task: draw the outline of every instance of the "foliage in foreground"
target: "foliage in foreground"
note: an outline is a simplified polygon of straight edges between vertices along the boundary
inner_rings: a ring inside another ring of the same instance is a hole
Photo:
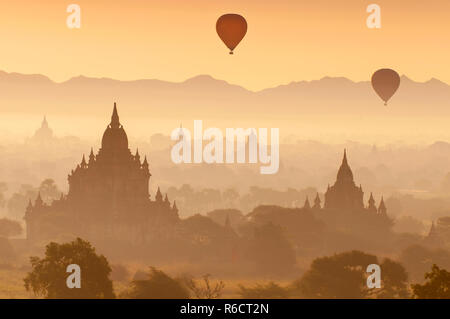
[[[294,294],[306,298],[349,298],[353,299],[370,298],[404,298],[408,297],[408,292],[407,285],[408,277],[406,271],[402,265],[389,259],[384,259],[380,265],[382,277],[382,285],[381,289],[369,289],[367,286],[367,276],[369,275],[366,271],[367,266],[371,264],[379,264],[378,257],[358,251],[351,251],[325,257],[317,258],[313,261],[309,270],[298,280],[294,283],[292,288]]]
[[[111,268],[106,258],[102,255],[97,255],[90,243],[79,238],[78,237],[75,241],[63,244],[59,244],[52,242],[46,246],[45,258],[31,257],[30,259],[32,270],[24,279],[25,287],[27,291],[32,291],[35,295],[50,299],[74,299],[115,298],[112,282],[109,278],[111,272]],[[67,277],[71,274],[66,272],[67,266],[73,264],[79,265],[81,270],[81,288],[69,289],[66,283]]]
[[[252,287],[246,287],[242,285],[238,285],[240,290],[239,293],[242,298],[247,299],[285,299],[289,297],[290,293],[288,289],[281,286],[274,282],[270,282],[266,284],[257,284]]]
[[[150,268],[147,279],[135,280],[131,282],[129,291],[125,293],[122,297],[134,299],[189,299],[189,291],[180,280],[172,278],[166,274],[164,272],[153,267]]]
[[[415,284],[411,285],[414,294],[414,298],[423,299],[450,299],[450,273],[444,269],[439,268],[436,264],[433,264],[431,271],[425,274],[426,283],[422,284]]]

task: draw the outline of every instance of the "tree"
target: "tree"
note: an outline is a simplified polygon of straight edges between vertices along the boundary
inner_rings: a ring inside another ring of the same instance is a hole
[[[61,194],[61,192],[58,188],[53,179],[46,179],[40,184],[39,189],[39,191],[44,202],[51,202],[51,201],[59,198]]]
[[[358,251],[350,251],[328,257],[317,258],[313,261],[310,268],[299,281],[294,282],[294,291],[300,295],[307,298],[362,298],[366,297],[366,267],[370,264],[378,264],[377,257]]]
[[[296,261],[295,251],[292,244],[285,236],[284,230],[279,226],[271,223],[267,223],[254,229],[254,237],[250,242],[246,254],[251,262],[263,272],[273,274],[285,274],[294,268]]]
[[[404,267],[399,263],[388,258],[383,260],[381,266],[382,286],[382,290],[375,289],[376,297],[385,299],[390,298],[409,298],[408,284],[408,275]]]
[[[7,204],[8,211],[10,216],[13,216],[19,218],[23,218],[26,208],[30,200],[34,201],[37,197],[38,191],[39,190],[28,184],[24,184],[20,186],[19,191],[13,194],[8,201]]]
[[[235,207],[236,203],[236,202],[239,198],[239,192],[233,188],[229,188],[224,191],[223,192],[222,197],[224,201],[228,204],[228,207]]]
[[[436,264],[448,269],[450,266],[450,254],[447,250],[441,249],[431,249],[418,245],[412,245],[403,250],[400,257],[402,264],[406,265],[409,274],[412,281],[418,283],[422,282],[424,278],[423,274],[427,272],[431,268],[433,264]]]
[[[207,274],[202,277],[203,280],[203,284],[200,282],[192,278],[185,278],[185,283],[188,288],[192,291],[196,298],[201,299],[215,299],[219,298],[222,294],[223,289],[225,288],[225,284],[221,281],[217,282],[213,287],[209,279],[211,275]]]
[[[229,221],[231,226],[237,226],[243,223],[244,219],[244,216],[242,212],[236,209],[217,209],[207,213],[207,216],[213,220],[217,223],[221,225],[226,225],[227,218]]]
[[[40,193],[42,198],[45,203],[49,203],[55,200],[60,198],[61,192],[55,183],[53,179],[46,179],[36,188],[30,185],[26,184],[21,185],[19,191],[13,194],[7,203],[8,211],[10,215],[18,218],[22,218],[24,214],[26,208],[30,200],[33,202],[36,200],[38,193]]]
[[[198,199],[198,200],[202,205],[203,203],[202,209],[208,211],[214,208],[215,205],[222,202],[222,195],[220,191],[212,188],[205,188],[197,195],[200,195]]]
[[[369,289],[367,286],[367,278],[370,274],[366,272],[368,264],[378,264],[378,259],[376,256],[364,253],[360,251],[350,251],[327,257],[318,258],[313,261],[310,268],[301,279],[293,283],[293,292],[303,297],[310,298],[404,298],[408,296],[407,283],[408,278],[404,267],[399,263],[388,259],[384,259],[380,266],[381,270],[381,288],[375,288]]]
[[[112,281],[108,278],[111,272],[111,268],[106,258],[102,255],[96,254],[95,249],[90,243],[79,238],[69,243],[59,244],[52,242],[46,246],[45,258],[32,257],[30,258],[32,270],[24,279],[25,287],[28,291],[32,291],[37,296],[42,296],[49,299],[75,299],[82,298],[86,299],[101,298],[115,298],[113,290]],[[66,272],[67,268],[70,264],[75,264],[79,266],[81,270],[81,288],[68,288],[66,282],[67,278],[70,274]]]
[[[415,284],[411,285],[413,292],[414,298],[423,299],[450,299],[450,273],[444,269],[439,268],[436,264],[433,264],[431,272],[425,274],[426,281],[423,285],[419,284]]]
[[[4,237],[7,238],[20,235],[23,231],[22,227],[20,223],[16,221],[4,218],[0,220],[0,237]]]
[[[125,294],[125,297],[136,299],[189,299],[189,290],[182,284],[181,280],[173,279],[162,271],[155,268],[151,267],[148,275],[148,279],[144,280],[133,280],[131,284],[131,288],[129,292]]]
[[[129,274],[128,270],[125,266],[118,264],[111,266],[112,270],[111,275],[111,279],[115,281],[126,281],[128,277],[129,279]]]
[[[289,297],[289,289],[282,287],[276,283],[270,282],[266,284],[257,284],[253,287],[246,287],[242,285],[239,285],[240,293],[241,297],[245,299],[285,299]]]

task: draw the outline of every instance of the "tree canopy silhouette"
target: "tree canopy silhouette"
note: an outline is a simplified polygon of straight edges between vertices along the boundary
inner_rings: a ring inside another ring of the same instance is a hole
[[[42,296],[49,299],[74,299],[115,298],[112,282],[109,278],[111,272],[111,268],[106,258],[102,255],[98,255],[90,243],[79,238],[70,243],[60,244],[52,242],[46,246],[45,258],[33,257],[29,258],[33,269],[24,280],[26,289],[33,292],[36,296]],[[81,288],[68,288],[66,283],[67,277],[71,274],[66,272],[67,266],[75,263],[81,267]]]
[[[425,274],[426,283],[422,284],[413,284],[411,287],[413,291],[415,298],[422,299],[450,299],[450,273],[444,269],[439,268],[436,264],[433,264],[431,271]]]
[[[366,271],[368,265],[373,264],[378,264],[378,257],[359,251],[350,251],[327,257],[318,258],[313,261],[310,268],[301,279],[294,282],[293,287],[294,293],[307,298],[385,298],[405,297],[408,295],[407,290],[407,275],[405,270],[402,265],[389,259],[385,259],[381,265],[382,289],[369,289],[367,286],[367,276],[369,275]]]
[[[140,280],[133,280],[129,292],[125,294],[125,297],[135,299],[189,299],[189,290],[182,284],[181,280],[177,280],[169,276],[162,271],[155,268],[151,267],[148,275],[148,279]]]
[[[247,299],[285,299],[289,297],[289,290],[283,287],[276,283],[272,282],[269,282],[265,284],[257,284],[252,287],[246,287],[243,285],[239,285],[239,293],[242,298]]]
[[[211,283],[209,274],[204,274],[206,275],[202,276],[203,281],[199,280],[189,277],[184,278],[184,282],[187,287],[193,294],[196,298],[201,299],[216,299],[221,297],[222,292],[225,287],[224,281],[219,281],[214,284]]]
[[[286,238],[285,233],[282,227],[271,223],[266,223],[266,224],[259,226],[254,229],[254,236],[249,243],[246,252],[246,256],[250,262],[254,264],[257,270],[264,273],[277,274],[285,274],[295,268],[296,258],[295,251],[291,242]]]

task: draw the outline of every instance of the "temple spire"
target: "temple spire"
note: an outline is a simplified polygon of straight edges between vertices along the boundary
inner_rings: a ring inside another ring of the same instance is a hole
[[[369,212],[377,213],[377,209],[376,207],[374,198],[372,193],[371,192],[370,197],[368,201],[368,208]]]
[[[44,116],[41,127],[44,128],[48,128],[48,123],[46,119],[46,115],[44,115]]]
[[[304,206],[303,208],[305,209],[309,209],[311,208],[308,196],[307,195]]]
[[[384,202],[384,198],[382,196],[381,201],[378,209],[378,213],[380,214],[385,215],[387,214],[387,210]]]
[[[155,198],[156,201],[158,202],[162,202],[163,200],[162,194],[160,190],[160,187],[158,187],[157,192]]]
[[[149,168],[149,163],[148,165],[147,157],[145,156],[143,161],[142,166],[141,166],[147,176],[149,177],[151,176]]]
[[[89,157],[89,165],[93,164],[95,160],[95,156],[93,150],[93,148],[91,148],[91,151]]]
[[[111,119],[111,125],[110,123],[111,128],[119,128],[120,126],[119,118],[117,108],[116,103],[115,101],[114,106],[113,113]]]
[[[316,197],[314,201],[314,205],[313,208],[317,210],[317,209],[321,209],[321,202],[318,191]]]
[[[87,167],[86,158],[85,160],[85,155],[83,154],[82,160],[80,166],[80,167],[84,169],[85,168]]]
[[[41,192],[39,190],[37,198],[35,202],[35,206],[38,207],[43,205],[44,203],[41,196]]]
[[[354,184],[353,178],[353,174],[350,167],[348,163],[346,149],[344,149],[344,154],[343,158],[342,163],[338,171],[337,178],[337,183],[349,183]]]
[[[177,212],[178,212],[178,208],[177,207],[175,199],[173,203],[172,210],[173,210]]]
[[[374,205],[375,204],[375,200],[374,200],[372,192],[370,194],[369,202],[368,200],[369,205]]]
[[[140,156],[138,148],[136,149],[135,160],[140,163]]]
[[[428,237],[435,236],[436,234],[435,224],[433,220],[432,223],[428,236],[430,236]]]
[[[146,155],[144,158],[143,164],[142,162],[142,165],[144,168],[148,168],[149,166]]]

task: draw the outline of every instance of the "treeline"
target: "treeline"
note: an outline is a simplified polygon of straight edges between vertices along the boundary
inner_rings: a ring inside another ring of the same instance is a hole
[[[87,241],[78,238],[73,242],[61,244],[53,243],[47,244],[44,258],[30,257],[32,269],[24,279],[25,288],[38,297],[63,299],[95,298],[172,299],[185,299],[190,298],[209,299],[222,298],[225,284],[222,280],[211,280],[210,275],[206,275],[201,278],[194,278],[187,275],[173,277],[158,269],[152,267],[143,275],[134,277],[118,295],[114,290],[114,284],[111,278],[112,268],[105,256],[97,254],[94,247]],[[275,282],[262,283],[251,286],[239,285],[238,294],[243,298],[316,298],[356,298],[450,298],[450,273],[436,265],[432,265],[431,270],[424,275],[425,283],[409,285],[408,275],[401,263],[387,258],[381,260],[377,256],[358,251],[350,251],[314,259],[309,268],[302,276],[288,284],[282,285]],[[368,274],[366,269],[369,264],[379,264],[382,276],[381,287],[369,288],[367,284]],[[69,288],[66,267],[73,264],[78,265],[82,270],[79,274],[80,288]],[[122,270],[122,280],[126,271]]]
[[[234,208],[246,212],[251,211],[254,207],[267,204],[288,207],[302,207],[307,197],[312,201],[318,192],[315,188],[307,188],[300,190],[289,188],[283,191],[267,188],[255,186],[250,187],[247,193],[241,194],[236,188],[230,188],[223,190],[211,188],[195,189],[190,184],[185,184],[179,187],[169,187],[166,192],[171,200],[176,200],[178,208],[183,216],[189,216],[197,214],[203,214],[216,209],[223,209]],[[46,179],[37,186],[26,184],[20,185],[19,189],[11,193],[6,183],[0,181],[0,216],[21,220],[29,201],[34,202],[40,192],[43,201],[49,204],[54,200],[59,199],[61,195],[61,191],[58,187],[53,179]]]
[[[178,188],[176,187],[169,187],[167,193],[170,199],[176,199],[178,207],[183,216],[187,216],[200,213],[203,214],[216,209],[221,209],[234,208],[242,211],[247,212],[260,205],[276,205],[286,207],[302,207],[307,197],[312,202],[317,194],[316,188],[307,188],[300,190],[289,188],[283,192],[275,189],[255,186],[250,187],[247,193],[241,194],[234,188],[230,188],[223,190],[210,188],[198,189],[194,189],[190,184],[184,184]]]
[[[8,196],[7,197],[8,189],[8,185],[5,183],[0,183],[0,216],[8,217],[13,219],[22,220],[27,206],[30,200],[34,203],[39,193],[44,202],[51,203],[52,201],[60,198],[61,192],[53,179],[45,179],[38,187],[27,184],[21,185],[17,191]]]

